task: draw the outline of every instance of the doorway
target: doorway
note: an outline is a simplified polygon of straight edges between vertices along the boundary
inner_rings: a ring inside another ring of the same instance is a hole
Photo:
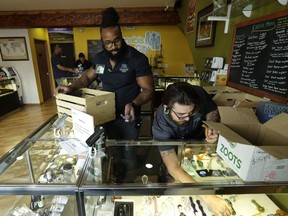
[[[62,47],[61,60],[61,64],[66,67],[73,68],[75,67],[75,58],[74,43],[70,43],[64,42],[66,43],[56,43],[58,44]],[[50,46],[51,52],[53,55],[54,48],[56,44],[54,43],[52,44],[51,42]]]
[[[38,67],[39,74],[42,92],[43,102],[44,102],[52,97],[51,85],[50,76],[51,76],[49,68],[47,53],[48,52],[47,45],[46,41],[38,40],[35,39],[34,41],[36,54]]]

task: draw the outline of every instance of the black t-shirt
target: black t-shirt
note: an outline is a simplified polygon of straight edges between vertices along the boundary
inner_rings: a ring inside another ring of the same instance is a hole
[[[65,71],[63,71],[57,68],[57,65],[62,65],[61,57],[62,56],[53,54],[51,58],[53,71],[54,79],[59,79],[63,77],[69,77],[69,73]]]
[[[83,72],[91,67],[92,63],[89,61],[85,59],[83,63],[79,58],[75,63],[75,68],[78,68],[79,72]]]
[[[170,119],[169,115],[164,114],[163,109],[163,105],[160,105],[157,110],[154,120],[152,128],[153,136],[154,140],[161,141],[184,140],[190,139],[201,140],[205,138],[204,130],[202,127],[202,121],[206,121],[206,114],[218,108],[215,103],[203,88],[199,86],[194,86],[197,93],[201,99],[201,103],[199,112],[195,115],[190,118],[188,122],[180,126],[176,124]],[[159,146],[159,150],[162,151],[171,149],[174,146]]]
[[[96,72],[100,79],[102,83],[104,91],[115,92],[116,104],[116,116],[118,117],[124,113],[125,104],[129,103],[139,95],[141,89],[136,80],[137,77],[146,76],[152,76],[151,69],[147,57],[134,48],[128,45],[124,44],[122,45],[125,46],[125,54],[123,59],[112,69],[109,59],[109,57],[104,50],[97,54],[93,60],[92,67]],[[140,107],[136,110],[136,114],[140,115]]]

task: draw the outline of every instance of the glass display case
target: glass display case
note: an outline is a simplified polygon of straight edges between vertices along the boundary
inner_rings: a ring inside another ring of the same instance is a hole
[[[0,73],[0,105],[1,103],[0,110],[0,116],[2,116],[20,107],[21,106],[21,102],[17,91],[17,87],[14,81],[14,79],[5,79],[1,80],[1,71]]]
[[[78,215],[75,192],[77,191],[78,168],[80,168],[81,160],[85,161],[86,158],[80,159],[78,155],[71,156],[64,152],[57,143],[60,140],[54,136],[54,130],[52,126],[58,116],[55,115],[32,134],[22,141],[1,158],[0,163],[0,205],[1,203],[0,215],[72,215]],[[68,134],[71,127],[65,124]]]
[[[194,75],[182,75],[184,76],[177,75],[155,76],[154,74],[154,79],[155,91],[154,96],[152,101],[153,107],[154,109],[158,108],[161,103],[161,99],[164,91],[170,84],[180,82],[187,82],[193,85],[197,85],[200,86],[201,84],[200,77],[197,75],[199,74],[194,73]]]
[[[288,182],[244,182],[216,153],[216,145],[199,141],[171,142],[156,142],[152,140],[120,141],[106,139],[104,144],[94,149],[89,149],[88,153],[71,156],[60,147],[59,142],[69,138],[73,138],[72,125],[66,121],[60,132],[55,130],[55,125],[59,125],[59,118],[55,115],[1,158],[0,163],[0,215],[61,215],[65,216],[78,215],[82,216],[106,215],[169,215],[213,215],[211,205],[206,201],[208,196],[215,195],[232,205],[237,215],[260,215],[264,210],[264,215],[275,214],[278,209],[286,210],[288,197],[287,188]],[[174,146],[178,153],[178,157],[181,167],[196,180],[196,183],[181,183],[171,177],[164,166],[158,149],[158,145],[167,145]]]
[[[169,85],[176,82],[187,82],[194,85],[201,85],[200,80],[200,76],[199,78],[198,74],[194,73],[194,76],[193,74],[189,75],[182,75],[184,76],[176,75],[156,76],[154,74],[154,78],[155,90],[157,91],[161,90],[165,90],[167,87]]]
[[[106,140],[105,157],[99,158],[90,158],[84,171],[80,189],[79,190],[80,194],[79,199],[84,207],[81,215],[142,215],[146,216],[151,215],[213,215],[211,203],[206,202],[209,197],[214,195],[223,199],[233,206],[236,215],[254,215],[265,212],[265,215],[274,215],[280,207],[273,201],[275,193],[281,193],[282,197],[287,200],[288,194],[283,191],[288,182],[273,184],[261,182],[253,183],[244,182],[216,153],[216,145],[198,142],[187,142],[183,143],[179,142],[161,143],[150,141],[121,142]],[[195,179],[197,183],[189,183],[183,184],[172,178],[168,173],[163,164],[159,154],[158,145],[173,145],[177,150],[180,163],[182,168]]]

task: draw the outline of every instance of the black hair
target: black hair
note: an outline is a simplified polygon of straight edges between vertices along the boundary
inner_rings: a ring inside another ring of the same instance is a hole
[[[56,44],[54,47],[54,51],[58,48],[62,48],[60,44]]]
[[[106,9],[105,9],[102,14],[102,19],[101,28],[105,28],[115,26],[119,26],[118,21],[119,23],[119,15],[115,9],[116,8],[110,7]]]
[[[85,57],[84,53],[80,52],[78,55],[79,58],[83,57],[84,58]]]
[[[168,106],[168,109],[171,109],[173,107],[174,103],[178,103],[182,105],[195,105],[195,109],[199,109],[200,105],[200,98],[199,96],[192,85],[188,83],[184,82],[177,82],[179,83],[174,83],[168,86],[166,90],[165,90],[162,98],[162,102],[163,104]]]

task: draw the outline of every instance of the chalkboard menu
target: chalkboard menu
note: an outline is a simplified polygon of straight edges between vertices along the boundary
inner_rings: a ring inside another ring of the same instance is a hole
[[[269,98],[273,101],[277,101],[287,103],[288,101],[288,20],[288,11],[283,11],[272,15],[236,25],[234,31],[234,38],[231,53],[231,60],[228,81],[228,85],[256,95]]]
[[[96,54],[103,50],[102,41],[100,40],[87,40],[88,52],[88,60],[92,62]]]

